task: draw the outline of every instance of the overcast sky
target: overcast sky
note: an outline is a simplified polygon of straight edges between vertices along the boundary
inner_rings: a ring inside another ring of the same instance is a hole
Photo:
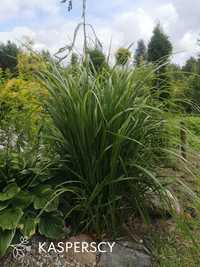
[[[88,22],[93,25],[99,38],[102,42],[104,47],[105,53],[107,53],[111,38],[113,54],[118,47],[127,46],[133,42],[136,44],[137,40],[141,38],[147,43],[152,34],[152,31],[156,23],[160,22],[164,30],[168,35],[174,46],[174,61],[181,64],[191,55],[197,55],[198,51],[197,41],[200,31],[200,0],[125,0],[88,0],[87,17]],[[23,39],[24,36],[28,36],[35,41],[35,49],[48,49],[52,52],[56,52],[62,46],[69,43],[72,38],[74,29],[81,18],[81,0],[73,0],[73,9],[69,14],[67,11],[67,6],[59,3],[59,0],[1,0],[0,7],[0,41],[12,40],[17,41]],[[79,51],[82,42],[80,37],[77,41],[76,47]]]

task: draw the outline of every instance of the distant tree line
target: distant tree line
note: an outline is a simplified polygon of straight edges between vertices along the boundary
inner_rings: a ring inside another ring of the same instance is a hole
[[[132,53],[131,48],[120,47],[116,52],[115,57],[116,66],[122,67],[132,67],[137,68],[146,64],[154,65],[156,78],[153,86],[155,95],[157,95],[161,100],[170,98],[171,94],[171,83],[176,88],[174,97],[183,97],[183,95],[190,100],[200,105],[200,55],[196,57],[192,57],[187,60],[183,66],[180,66],[170,63],[170,57],[173,51],[173,47],[168,36],[164,32],[160,24],[157,24],[153,31],[153,34],[148,44],[146,45],[143,39],[138,40],[136,48],[134,53]],[[0,71],[5,75],[15,77],[18,73],[20,65],[18,59],[23,51],[13,42],[9,41],[6,43],[0,43]],[[105,68],[109,68],[108,60],[100,47],[95,46],[95,47],[87,48],[87,52],[89,60],[89,66],[93,72],[98,72]],[[76,54],[72,52],[70,65],[74,68],[81,62],[80,57]],[[52,59],[52,57],[48,51],[41,51],[40,55],[46,60]],[[23,57],[23,60],[31,60],[30,57]],[[34,62],[28,65],[34,67]]]
[[[19,51],[19,49],[16,44],[10,41],[9,40],[6,44],[2,43],[0,43],[0,67],[2,71],[4,71],[8,70],[13,73],[15,73],[17,70],[17,58]]]

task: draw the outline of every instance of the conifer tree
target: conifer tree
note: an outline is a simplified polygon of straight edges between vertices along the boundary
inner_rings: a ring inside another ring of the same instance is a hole
[[[148,61],[153,63],[161,61],[163,62],[168,60],[172,52],[173,47],[168,37],[163,31],[160,25],[161,24],[157,24],[155,28],[154,27],[153,35],[148,45]]]
[[[159,98],[159,99],[164,100],[170,96],[169,83],[170,78],[167,72],[167,63],[172,53],[173,48],[171,43],[168,37],[163,31],[160,25],[161,24],[157,24],[155,28],[154,27],[153,35],[148,45],[148,61],[153,63],[155,64],[159,64],[159,67],[157,67],[156,72],[157,80],[156,78],[155,86],[156,92]]]
[[[134,57],[134,62],[136,66],[139,66],[141,63],[146,61],[147,57],[147,50],[144,42],[142,39],[138,41],[137,46]]]

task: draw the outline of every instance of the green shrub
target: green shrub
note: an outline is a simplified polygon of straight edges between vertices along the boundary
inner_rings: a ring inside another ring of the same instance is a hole
[[[89,60],[89,64],[91,71],[95,73],[96,72],[102,71],[103,68],[108,68],[108,65],[107,65],[105,56],[102,51],[96,48],[97,49],[89,49],[88,52]]]
[[[125,66],[128,62],[131,57],[131,51],[130,53],[129,49],[125,48],[119,48],[117,51],[115,56],[116,60],[116,64],[118,65]]]
[[[163,144],[162,140],[164,120],[163,111],[157,107],[157,103],[151,99],[150,94],[146,89],[145,79],[148,75],[142,80],[137,78],[137,72],[133,70],[111,70],[95,76],[84,67],[79,69],[76,76],[64,72],[53,65],[51,72],[43,72],[42,79],[49,91],[50,96],[47,102],[47,108],[55,129],[49,129],[49,135],[53,140],[55,150],[60,156],[60,175],[65,183],[71,184],[76,194],[74,197],[67,194],[62,198],[65,203],[65,217],[80,230],[86,229],[100,234],[107,230],[115,232],[122,221],[126,220],[131,213],[135,212],[146,218],[147,208],[146,202],[148,193],[156,195],[162,200],[168,202],[167,189],[159,178],[154,176],[152,171],[155,166],[155,161]]]

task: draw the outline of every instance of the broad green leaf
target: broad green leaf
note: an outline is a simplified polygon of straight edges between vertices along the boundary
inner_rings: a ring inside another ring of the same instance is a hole
[[[39,230],[40,234],[52,239],[59,239],[64,237],[64,219],[61,213],[57,212],[54,212],[50,213],[44,213],[41,217],[39,221]]]
[[[0,256],[5,256],[3,255],[7,252],[6,251],[10,245],[12,241],[15,234],[15,229],[13,230],[2,230],[0,227]]]
[[[58,209],[59,199],[57,196],[55,199],[54,190],[50,188],[52,187],[47,186],[45,186],[36,191],[34,201],[34,207],[36,210],[39,209],[44,209],[44,211],[49,212],[55,211]]]
[[[14,199],[15,206],[19,208],[25,209],[26,208],[32,203],[34,198],[32,194],[28,192],[24,191],[21,191]]]
[[[31,217],[27,216],[23,216],[20,221],[18,226],[20,229],[22,233],[25,237],[29,238],[33,236],[35,234],[38,221],[36,218]]]
[[[44,207],[44,211],[49,212],[50,212],[54,211],[58,209],[59,199],[57,196],[56,198],[52,200],[52,193],[50,196],[36,197],[34,201],[34,207],[37,211],[37,209],[43,209]]]
[[[5,202],[1,202],[3,203],[0,202],[0,212],[1,211],[8,207],[9,203]]]
[[[43,185],[41,186],[34,191],[36,195],[43,196],[41,195],[47,194],[52,191],[52,189],[50,185]]]
[[[10,208],[8,209],[4,209],[4,210],[0,212],[0,228],[1,226],[3,230],[11,230],[16,228],[23,214],[23,211],[21,209],[17,208]]]
[[[17,185],[18,184],[13,183],[11,184],[10,184],[3,190],[4,191],[0,193],[0,201],[3,201],[11,199],[16,195],[19,193],[20,189]]]

